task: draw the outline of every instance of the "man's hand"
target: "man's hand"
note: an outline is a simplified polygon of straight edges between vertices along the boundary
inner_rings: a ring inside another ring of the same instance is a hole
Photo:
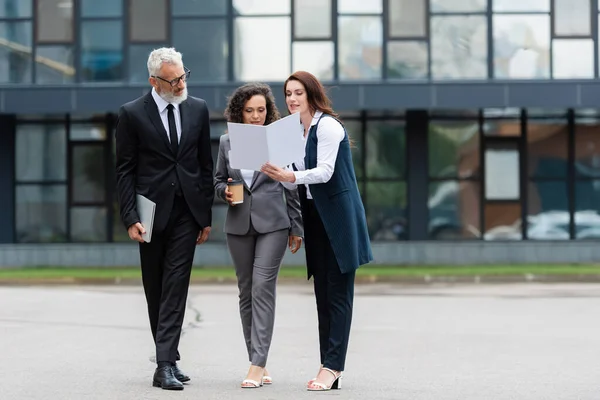
[[[290,235],[289,237],[289,241],[288,245],[292,253],[293,254],[297,252],[300,248],[302,243],[302,237],[298,236]]]
[[[229,204],[231,206],[235,206],[235,204],[233,204],[233,194],[230,190],[229,192],[227,185],[225,189],[225,194],[226,200]],[[232,181],[232,178],[228,178],[228,183]]]
[[[207,241],[211,228],[210,226],[204,228],[199,232],[197,240],[197,245],[202,244]]]
[[[268,176],[272,179],[279,182],[284,182],[295,183],[296,179],[293,171],[288,171],[268,162],[261,167],[261,172],[265,173]]]
[[[146,232],[143,226],[140,222],[139,222],[132,225],[128,228],[128,234],[131,240],[138,241],[136,242],[144,243],[144,241],[141,235],[146,233]]]

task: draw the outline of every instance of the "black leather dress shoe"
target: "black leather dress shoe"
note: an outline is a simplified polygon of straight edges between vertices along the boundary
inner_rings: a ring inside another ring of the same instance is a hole
[[[153,387],[160,387],[166,390],[183,390],[184,388],[183,384],[178,380],[174,376],[172,367],[163,367],[157,368],[154,374],[153,381]]]
[[[176,363],[172,368],[173,373],[176,379],[183,383],[183,382],[187,382],[191,380],[192,379],[188,376],[182,371],[181,371],[177,365]]]

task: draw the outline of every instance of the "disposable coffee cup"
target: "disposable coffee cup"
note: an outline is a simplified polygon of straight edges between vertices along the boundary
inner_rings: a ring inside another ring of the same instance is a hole
[[[232,181],[227,183],[228,190],[233,193],[233,199],[232,204],[239,204],[243,203],[244,199],[244,197],[243,184],[241,180],[234,180]]]

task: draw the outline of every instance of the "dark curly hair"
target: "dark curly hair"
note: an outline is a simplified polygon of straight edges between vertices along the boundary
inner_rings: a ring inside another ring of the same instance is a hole
[[[266,101],[267,114],[266,116],[265,125],[269,124],[281,118],[280,114],[276,105],[273,93],[269,85],[262,83],[248,83],[237,88],[229,98],[224,114],[228,122],[239,123],[243,123],[243,110],[246,103],[249,99],[256,95],[261,95],[265,97]]]

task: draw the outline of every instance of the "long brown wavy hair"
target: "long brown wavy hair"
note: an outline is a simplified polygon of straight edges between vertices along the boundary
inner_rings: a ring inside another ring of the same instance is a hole
[[[339,120],[339,116],[333,109],[329,98],[324,87],[318,79],[312,74],[306,71],[296,71],[285,81],[283,89],[284,94],[287,98],[286,91],[288,82],[294,80],[299,82],[304,86],[307,97],[308,105],[312,116],[316,111],[320,111],[326,114],[328,114]]]
[[[269,85],[257,82],[252,83],[248,83],[237,88],[229,98],[224,114],[228,122],[239,123],[243,123],[243,112],[246,102],[254,96],[257,95],[262,95],[266,100],[266,105],[267,115],[265,121],[265,126],[281,118],[280,114],[276,105],[273,93]]]

